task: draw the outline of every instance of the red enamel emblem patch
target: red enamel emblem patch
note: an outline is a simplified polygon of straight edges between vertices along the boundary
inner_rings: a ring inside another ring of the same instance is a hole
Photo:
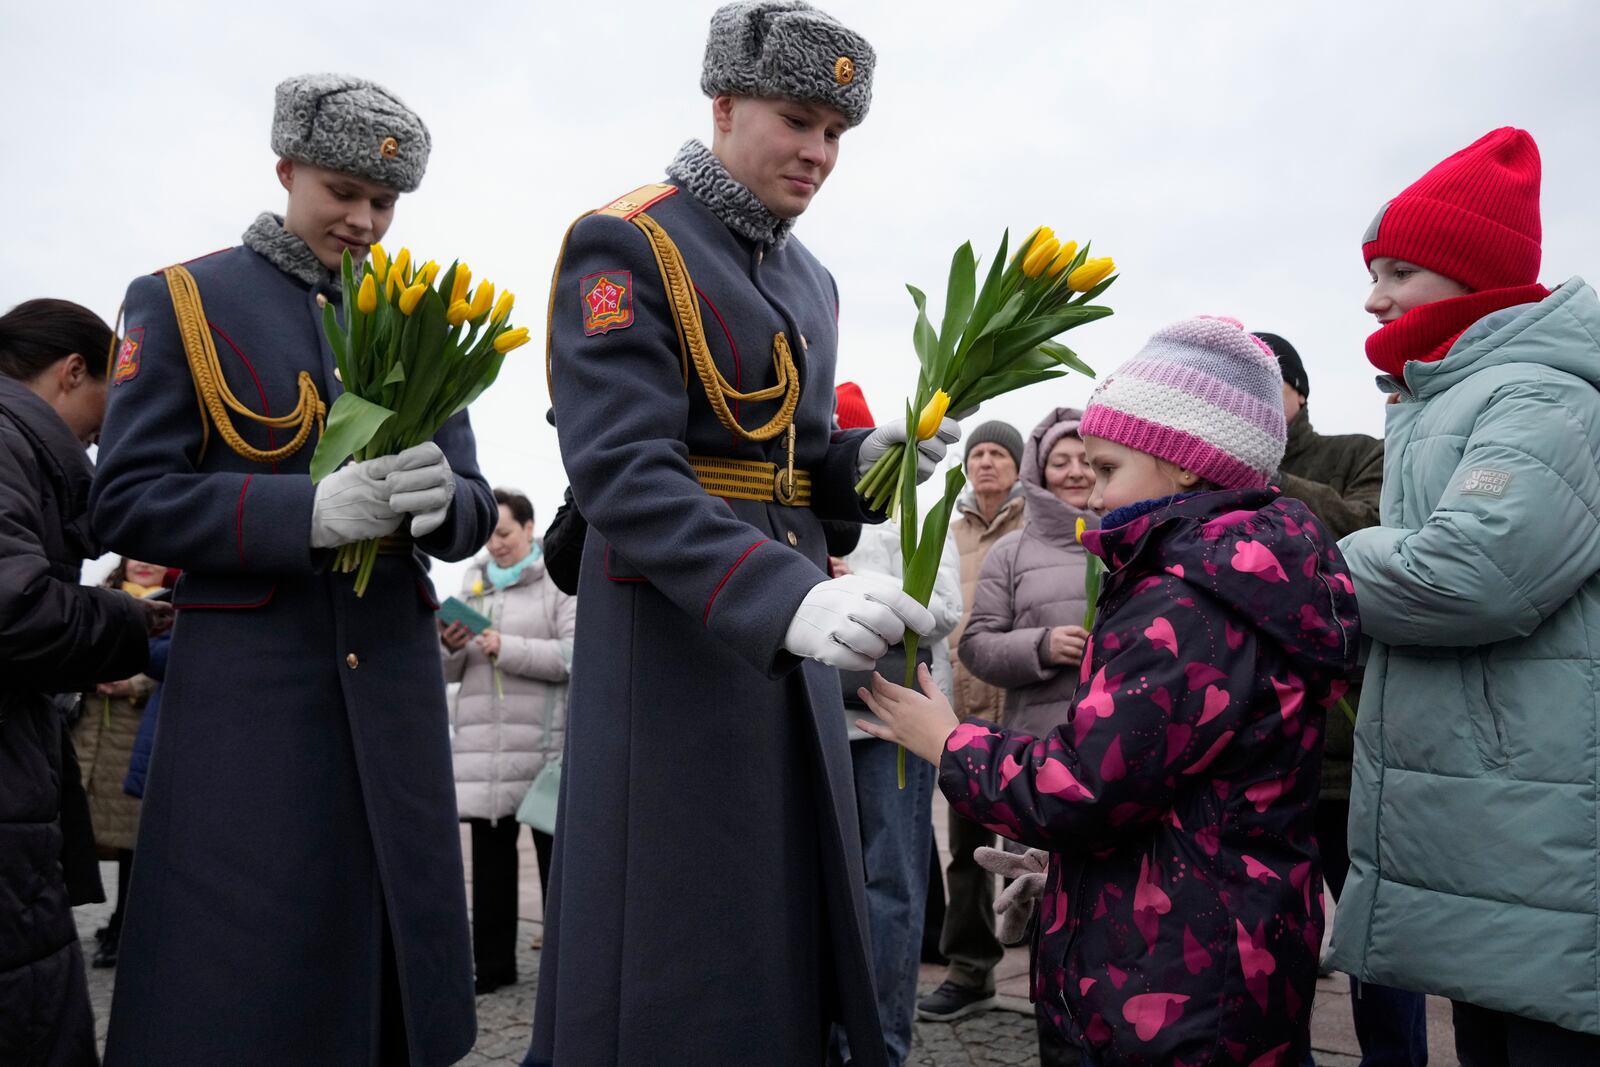
[[[129,330],[117,353],[113,373],[113,384],[119,384],[135,377],[139,370],[139,363],[144,327],[137,327]]]
[[[584,315],[584,333],[591,336],[630,326],[634,319],[631,288],[631,273],[627,271],[609,271],[584,277],[580,282]]]

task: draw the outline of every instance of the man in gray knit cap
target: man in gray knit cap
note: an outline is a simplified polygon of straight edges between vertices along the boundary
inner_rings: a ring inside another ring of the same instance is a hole
[[[711,99],[712,145],[690,140],[667,167],[668,181],[642,187],[581,218],[569,232],[553,284],[550,371],[563,457],[577,502],[590,524],[582,569],[563,791],[529,1064],[823,1064],[831,1025],[839,1025],[856,1064],[872,1067],[888,1062],[871,981],[857,816],[837,666],[868,670],[909,628],[927,634],[934,618],[892,583],[860,576],[829,579],[822,519],[878,522],[852,488],[867,465],[907,434],[903,419],[875,430],[833,431],[838,296],[831,276],[791,232],[836,163],[842,136],[866,117],[876,56],[862,36],[799,0],[728,4],[713,15],[700,86]],[[924,478],[960,433],[953,421],[919,448]]]
[[[308,473],[322,411],[341,389],[321,326],[322,304],[342,302],[337,269],[345,251],[359,261],[388,228],[399,195],[420,184],[431,147],[424,123],[387,90],[361,79],[315,74],[278,85],[271,142],[288,210],[255,219],[241,245],[134,281],[126,298],[127,331],[117,355],[91,502],[94,529],[112,551],[182,567],[161,724],[143,808],[138,871],[123,932],[107,1049],[107,1064],[448,1064],[467,1053],[476,1031],[462,864],[432,597],[421,552],[452,561],[469,557],[492,533],[496,505],[478,469],[468,416],[457,414],[432,441],[396,456],[350,464],[314,486]],[[368,590],[358,599],[350,575],[330,572],[333,548],[374,536],[385,540]]]

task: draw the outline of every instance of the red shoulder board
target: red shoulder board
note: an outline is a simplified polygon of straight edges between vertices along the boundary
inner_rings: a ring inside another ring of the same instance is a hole
[[[595,213],[629,220],[657,203],[670,197],[678,192],[678,187],[664,183],[654,183],[639,188],[613,201]]]

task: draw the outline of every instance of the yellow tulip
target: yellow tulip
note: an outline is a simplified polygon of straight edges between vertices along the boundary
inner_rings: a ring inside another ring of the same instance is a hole
[[[375,277],[372,271],[366,271],[363,275],[358,291],[357,302],[358,309],[364,314],[370,315],[375,312],[377,305],[377,293]]]
[[[484,595],[485,591],[485,586],[482,580],[478,579],[473,582],[471,592],[473,596],[480,597]]]
[[[1086,523],[1084,519],[1080,517],[1076,520],[1075,527],[1075,537],[1077,542],[1081,544],[1086,528]]]
[[[951,398],[944,390],[937,390],[925,407],[919,417],[916,428],[916,440],[921,441],[930,439],[938,432],[950,404]]]
[[[409,287],[399,296],[398,305],[402,313],[408,316],[412,314],[424,293],[428,291],[428,286],[420,281]]]
[[[470,305],[465,300],[459,300],[451,304],[446,313],[447,322],[452,327],[457,327],[471,317]]]
[[[1029,278],[1038,277],[1051,262],[1061,247],[1059,241],[1052,236],[1034,241],[1024,259],[1022,267],[1023,274]]]
[[[1056,277],[1069,266],[1077,254],[1077,246],[1075,241],[1068,241],[1051,261],[1047,269],[1049,277]]]
[[[514,298],[511,291],[503,291],[494,308],[490,320],[492,325],[498,325],[506,320],[512,309]]]
[[[529,331],[525,326],[500,333],[492,343],[496,353],[505,354],[529,341]]]
[[[1050,227],[1040,226],[1027,237],[1019,246],[1013,257],[1012,264],[1014,265],[1026,259],[1027,255],[1033,248],[1036,242],[1046,240],[1053,237],[1053,231]]]
[[[411,256],[409,249],[403,247],[394,260],[391,268],[393,275],[397,276],[401,286],[409,285],[410,279],[407,272],[410,266]]]
[[[454,274],[448,303],[452,305],[467,298],[471,279],[471,271],[466,263],[458,263]]]
[[[437,262],[431,260],[426,263],[418,270],[417,275],[418,279],[424,284],[430,287],[432,286],[441,268]]]
[[[494,286],[489,281],[483,281],[479,285],[470,304],[471,318],[478,319],[490,311],[494,301]]]
[[[1094,287],[1115,271],[1115,263],[1111,257],[1101,257],[1087,260],[1070,274],[1067,281],[1068,288],[1075,292],[1086,292]]]
[[[370,255],[372,268],[379,282],[386,280],[389,264],[388,255],[380,243],[375,243],[371,246]]]

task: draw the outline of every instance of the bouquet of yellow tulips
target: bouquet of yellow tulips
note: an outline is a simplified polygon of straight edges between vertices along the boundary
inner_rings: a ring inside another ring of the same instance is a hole
[[[357,461],[393,454],[431,439],[447,420],[477,399],[496,379],[505,354],[528,341],[528,329],[512,327],[508,320],[515,298],[505,291],[496,299],[494,285],[484,280],[472,291],[470,269],[459,261],[441,274],[438,262],[413,264],[409,250],[403,248],[391,262],[381,245],[373,244],[370,262],[357,274],[349,252],[344,253],[342,268],[346,313],[342,323],[331,304],[324,306],[323,324],[344,390],[332,405],[311,463],[311,479],[320,481],[353,456]],[[377,556],[377,539],[339,548],[335,569],[356,573],[356,593],[364,594]]]
[[[976,286],[977,264],[969,241],[958,249],[952,261],[941,328],[936,334],[927,313],[925,293],[907,285],[918,312],[912,339],[921,364],[915,397],[906,407],[907,425],[918,442],[933,437],[948,410],[966,411],[1007,392],[1075,371],[1093,377],[1094,371],[1055,338],[1073,327],[1113,314],[1111,308],[1088,303],[1116,281],[1111,258],[1089,258],[1087,245],[1080,251],[1075,241],[1062,244],[1047,227],[1036,230],[1008,264],[1006,234],[980,291]],[[905,591],[925,606],[930,600],[952,510],[966,480],[960,465],[947,472],[943,495],[917,529],[916,448],[903,446],[890,451],[869,469],[855,488],[875,511],[898,506]],[[914,688],[918,634],[906,631],[906,687]],[[904,749],[899,754],[899,786],[905,786]]]

